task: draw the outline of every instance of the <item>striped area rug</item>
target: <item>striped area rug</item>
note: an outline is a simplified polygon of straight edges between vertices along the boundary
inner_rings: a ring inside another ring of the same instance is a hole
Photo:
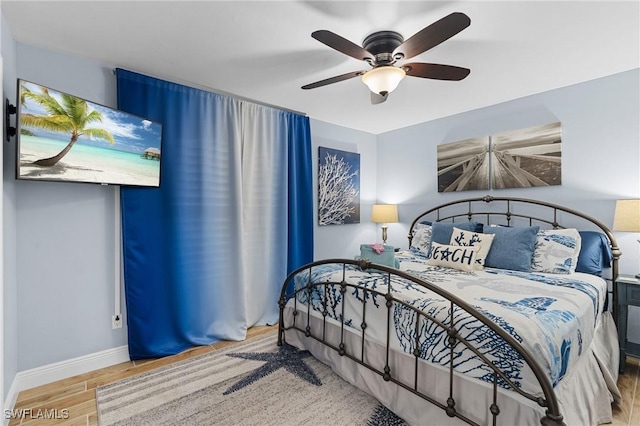
[[[277,347],[275,335],[269,335],[193,358],[98,388],[96,392],[99,425],[305,425],[402,425],[402,421],[371,396],[347,383],[308,353],[289,346]]]

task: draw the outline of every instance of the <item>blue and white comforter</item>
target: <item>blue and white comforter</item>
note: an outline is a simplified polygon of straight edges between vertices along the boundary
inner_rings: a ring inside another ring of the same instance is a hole
[[[481,271],[464,272],[453,269],[427,265],[421,257],[409,252],[398,253],[401,269],[439,286],[463,299],[505,330],[528,350],[548,375],[554,386],[569,373],[581,355],[586,352],[593,338],[606,295],[606,282],[600,278],[586,274],[563,275],[519,272],[487,268]],[[454,324],[460,335],[476,347],[508,376],[513,383],[524,391],[536,394],[540,393],[540,388],[532,372],[518,353],[503,342],[499,336],[459,307],[454,312]],[[445,324],[450,324],[450,302],[425,288],[397,277],[392,280],[391,287],[395,297],[433,316]],[[421,358],[444,367],[449,367],[450,351],[446,333],[429,321],[421,320],[418,343]],[[416,347],[415,312],[395,303],[392,309],[394,330],[391,347],[412,354]],[[366,333],[369,339],[386,342],[387,307],[383,296],[367,293],[367,324]],[[480,361],[476,355],[459,343],[454,348],[454,370],[490,383],[493,379],[492,371]],[[322,313],[325,309],[328,317],[341,321],[343,298],[337,285],[327,291],[327,304],[323,306],[324,294],[319,288],[311,294],[313,310]],[[362,320],[361,311],[364,292],[351,289],[345,293],[345,324],[359,331]],[[358,283],[364,287],[386,292],[386,275],[361,271],[354,267],[346,270],[346,282]],[[342,266],[329,264],[313,268],[312,277],[313,282],[340,282],[342,278]],[[300,288],[308,283],[308,274],[302,272],[296,279],[296,286]],[[298,302],[308,303],[308,292],[298,294]]]

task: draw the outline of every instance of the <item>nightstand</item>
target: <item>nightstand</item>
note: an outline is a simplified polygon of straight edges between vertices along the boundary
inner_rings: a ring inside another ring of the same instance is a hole
[[[629,342],[627,340],[627,330],[628,306],[640,306],[640,280],[632,275],[619,274],[617,278],[618,306],[617,312],[618,320],[618,333],[620,349],[620,359],[619,372],[624,374],[626,359],[626,355],[629,355],[640,358],[640,344]]]

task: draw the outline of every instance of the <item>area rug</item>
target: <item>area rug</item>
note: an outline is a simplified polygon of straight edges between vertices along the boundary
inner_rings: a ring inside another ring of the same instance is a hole
[[[330,425],[403,425],[403,421],[371,396],[346,382],[308,353],[287,345],[278,348],[275,335],[269,335],[167,366],[96,389],[98,420],[99,426],[116,425]]]

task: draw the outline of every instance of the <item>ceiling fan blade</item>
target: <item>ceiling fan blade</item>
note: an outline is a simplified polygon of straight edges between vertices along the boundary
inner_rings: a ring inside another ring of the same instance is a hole
[[[402,54],[404,59],[408,59],[426,51],[440,44],[458,33],[470,25],[470,18],[463,13],[455,12],[424,28],[406,40],[394,50],[393,55]]]
[[[409,76],[417,77],[440,80],[460,81],[468,76],[470,72],[470,69],[449,65],[427,63],[420,63],[419,62],[404,64],[402,67]]]
[[[370,52],[350,41],[328,30],[319,30],[314,32],[310,35],[315,39],[336,50],[354,58],[360,60],[373,60],[374,56]]]
[[[324,86],[330,84],[335,83],[349,79],[362,75],[366,72],[364,71],[355,71],[348,73],[344,74],[319,81],[302,86],[302,89],[311,89]]]
[[[381,95],[374,92],[370,92],[371,94],[371,104],[373,105],[382,103],[386,101],[388,97],[388,93],[384,94],[386,95]]]

